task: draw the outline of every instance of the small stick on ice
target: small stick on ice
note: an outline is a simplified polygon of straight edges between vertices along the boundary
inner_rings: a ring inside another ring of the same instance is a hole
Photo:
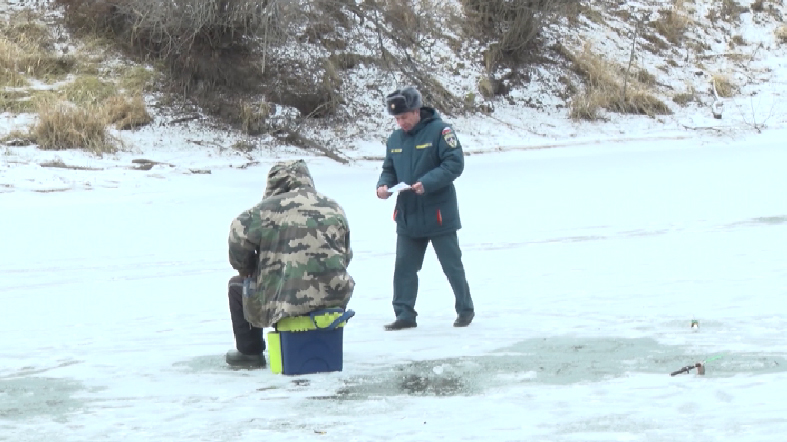
[[[698,375],[705,375],[705,366],[706,362],[711,361],[717,359],[721,357],[721,355],[718,355],[700,362],[690,365],[684,367],[671,373],[670,372],[670,376],[675,376],[683,373],[687,373],[696,368]]]

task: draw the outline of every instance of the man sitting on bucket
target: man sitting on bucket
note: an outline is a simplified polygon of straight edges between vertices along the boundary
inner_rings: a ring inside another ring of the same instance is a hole
[[[315,190],[314,183],[306,164],[303,160],[276,163],[269,171],[264,198],[259,204],[242,213],[232,222],[229,237],[229,262],[240,273],[229,281],[229,304],[237,350],[229,350],[225,362],[234,367],[264,367],[266,363],[263,353],[265,346],[261,328],[273,326],[284,317],[306,315],[314,311],[329,308],[345,309],[352,295],[355,283],[346,270],[352,258],[349,226],[344,210],[337,202]]]

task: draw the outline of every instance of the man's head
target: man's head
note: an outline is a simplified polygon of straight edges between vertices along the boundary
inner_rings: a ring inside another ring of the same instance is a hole
[[[314,188],[314,181],[304,160],[296,160],[279,162],[272,166],[268,174],[267,185],[264,197],[268,197],[301,189],[307,187]]]
[[[411,130],[420,120],[420,109],[422,106],[422,101],[421,94],[413,87],[406,87],[402,89],[398,89],[390,94],[386,98],[386,107],[389,114],[394,116],[400,128],[405,131]]]

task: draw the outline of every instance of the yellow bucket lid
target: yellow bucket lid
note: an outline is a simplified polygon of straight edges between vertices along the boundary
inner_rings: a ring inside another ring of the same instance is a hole
[[[342,310],[333,309],[331,310],[323,310],[314,312],[309,315],[286,317],[278,321],[275,325],[276,331],[300,332],[321,329],[333,329],[337,327],[343,327],[346,323],[355,313],[351,310],[346,311]]]

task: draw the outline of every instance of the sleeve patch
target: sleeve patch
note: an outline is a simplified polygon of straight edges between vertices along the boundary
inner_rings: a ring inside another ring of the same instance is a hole
[[[446,143],[452,148],[456,148],[458,144],[458,141],[455,134],[451,128],[450,127],[446,127],[442,132],[442,136]]]

